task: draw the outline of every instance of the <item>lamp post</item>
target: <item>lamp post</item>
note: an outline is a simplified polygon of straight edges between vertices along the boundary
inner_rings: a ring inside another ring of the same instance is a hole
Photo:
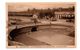
[[[33,16],[33,20],[35,24],[36,27],[36,25],[38,16],[35,14]]]
[[[38,17],[35,13],[33,16],[33,20],[35,25],[33,26],[31,30],[32,32],[37,31],[37,26],[36,25],[37,21],[37,17]]]

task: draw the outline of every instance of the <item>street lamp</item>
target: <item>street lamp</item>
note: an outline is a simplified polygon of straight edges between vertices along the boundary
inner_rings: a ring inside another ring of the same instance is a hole
[[[32,32],[37,31],[37,26],[36,25],[38,16],[35,14],[33,15],[33,19],[35,26],[33,26],[31,30]]]

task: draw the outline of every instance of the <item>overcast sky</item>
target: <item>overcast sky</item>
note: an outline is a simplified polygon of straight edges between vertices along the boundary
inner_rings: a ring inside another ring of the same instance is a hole
[[[56,2],[40,2],[42,3],[38,2],[39,3],[31,2],[26,2],[28,3],[24,2],[26,3],[7,3],[8,7],[8,10],[11,11],[21,11],[29,9],[28,8],[32,9],[33,8],[41,9],[52,8],[57,8],[61,7],[65,8],[73,6],[75,6],[75,5],[74,1],[73,3],[69,2],[63,2],[65,3],[58,2],[54,3]]]

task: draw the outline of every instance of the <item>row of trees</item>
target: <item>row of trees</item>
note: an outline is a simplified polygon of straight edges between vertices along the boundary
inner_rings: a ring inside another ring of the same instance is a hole
[[[51,17],[55,15],[54,12],[57,11],[73,11],[74,12],[75,11],[75,7],[73,6],[71,7],[65,8],[59,7],[61,8],[57,8],[49,9],[51,8],[43,9],[35,9],[37,8],[30,9],[28,8],[27,10],[19,12],[9,12],[8,15],[14,15],[17,16],[15,15],[22,16],[33,16],[33,14],[37,13],[37,15],[41,18],[45,16],[50,16]]]
[[[57,11],[75,11],[75,7],[73,5],[72,7],[64,8],[60,7],[58,8],[54,8],[50,9],[52,8],[42,9],[35,9],[37,8],[30,9],[28,8],[27,12],[33,12],[31,13],[40,12],[45,12],[52,11],[50,12]],[[25,12],[27,11],[22,11]]]

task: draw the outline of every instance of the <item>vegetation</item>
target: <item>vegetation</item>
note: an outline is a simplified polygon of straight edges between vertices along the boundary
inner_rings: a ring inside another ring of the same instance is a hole
[[[35,9],[37,8],[30,9],[28,8],[27,10],[19,12],[8,12],[8,15],[11,16],[21,16],[32,17],[33,15],[33,14],[37,13],[39,17],[39,18],[43,18],[45,16],[50,16],[50,17],[54,16],[54,12],[57,11],[75,11],[75,7],[73,6],[71,7],[65,8],[59,7],[61,8],[57,8],[49,9],[51,8],[43,9]]]

